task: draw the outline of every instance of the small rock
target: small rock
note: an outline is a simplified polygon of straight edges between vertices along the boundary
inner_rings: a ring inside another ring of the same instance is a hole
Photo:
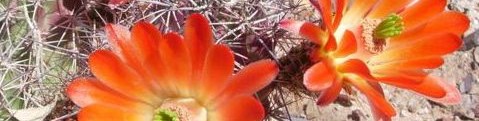
[[[454,121],[462,121],[460,117],[458,116],[454,116]]]
[[[417,113],[422,115],[423,114],[427,114],[431,111],[427,108],[421,108],[423,109],[419,109],[417,112]]]
[[[477,105],[476,106],[473,110],[475,117],[475,118],[479,118],[479,104]]]
[[[475,58],[473,58],[475,63],[479,63],[479,47],[475,47],[475,48],[473,52],[473,57]]]
[[[446,106],[440,103],[429,100],[427,100],[428,102],[431,106],[432,107],[436,107],[445,108]]]
[[[407,117],[411,116],[411,113],[410,112],[406,110],[402,110],[400,114],[401,114],[402,117]]]
[[[479,63],[477,63],[474,61],[470,63],[471,69],[473,70],[477,70],[477,69],[479,65],[478,66]]]
[[[364,115],[361,111],[356,109],[357,110],[352,111],[352,114],[348,115],[347,117],[352,120],[355,121],[360,121],[361,117],[364,117]]]
[[[470,92],[471,95],[473,95],[473,103],[479,104],[479,68],[478,70],[474,70],[471,72],[474,76],[475,83],[474,81],[472,87],[472,88]],[[479,66],[479,63],[478,64]]]
[[[464,94],[468,94],[471,91],[474,80],[474,78],[472,74],[468,74],[463,80],[460,84],[459,87],[460,92]]]
[[[342,95],[339,95],[335,101],[335,103],[336,103],[342,106],[347,107],[351,107],[352,105],[351,98],[349,96],[341,94]]]
[[[308,121],[306,118],[302,117],[291,117],[291,120],[296,121]]]
[[[471,33],[472,34],[466,35],[463,39],[463,48],[462,46],[461,50],[469,50],[474,48],[474,47],[479,45],[479,30],[477,30]]]
[[[441,118],[435,120],[438,121],[454,121],[454,117],[446,117],[448,116]]]
[[[456,120],[456,116],[457,117],[461,120],[473,120],[474,115],[473,112],[469,111],[465,111],[467,112],[455,112],[454,115]]]

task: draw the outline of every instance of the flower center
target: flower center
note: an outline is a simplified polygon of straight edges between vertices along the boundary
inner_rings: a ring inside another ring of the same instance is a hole
[[[361,35],[365,42],[365,49],[375,54],[383,51],[387,44],[386,39],[396,36],[401,34],[404,28],[404,24],[401,17],[395,14],[394,14],[387,16],[384,20],[376,19],[364,19],[361,23],[362,29],[362,33]]]
[[[172,111],[168,109],[157,109],[156,111],[155,109],[154,121],[179,121],[179,117],[177,113]]]
[[[153,121],[206,121],[207,119],[207,110],[194,99],[192,98],[177,98],[173,99],[168,99],[163,102],[160,107],[155,110],[154,118]]]

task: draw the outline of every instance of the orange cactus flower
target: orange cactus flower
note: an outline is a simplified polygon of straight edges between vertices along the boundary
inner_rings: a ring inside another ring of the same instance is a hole
[[[253,97],[254,93],[267,85],[274,79],[278,72],[278,66],[272,60],[262,60],[248,65],[233,75],[234,63],[233,54],[228,46],[220,44],[213,44],[213,35],[207,20],[199,14],[192,14],[186,21],[184,33],[184,38],[175,33],[162,34],[151,24],[144,22],[138,22],[132,28],[131,32],[125,27],[118,25],[108,24],[105,28],[112,50],[97,50],[89,56],[89,67],[96,78],[83,77],[75,79],[68,87],[66,91],[69,98],[82,109],[77,116],[79,120],[92,120],[104,121],[108,120],[123,121],[134,121],[138,120],[153,121],[173,120],[216,121],[258,121],[264,119],[264,110],[260,102]]]
[[[370,102],[374,116],[378,120],[388,120],[396,114],[392,106],[386,101],[379,83],[391,85],[413,91],[425,96],[431,100],[445,104],[455,104],[460,102],[460,94],[454,84],[448,83],[425,72],[425,69],[434,69],[443,64],[442,56],[458,49],[462,43],[460,37],[469,27],[469,19],[460,12],[444,11],[447,0],[337,0],[333,2],[329,0],[310,0],[313,5],[321,14],[323,22],[321,27],[312,23],[289,20],[284,20],[281,24],[282,28],[301,35],[320,46],[311,56],[317,63],[307,70],[304,75],[304,84],[310,91],[322,91],[318,100],[318,105],[327,105],[336,99],[342,88],[349,89],[351,85],[364,94]]]

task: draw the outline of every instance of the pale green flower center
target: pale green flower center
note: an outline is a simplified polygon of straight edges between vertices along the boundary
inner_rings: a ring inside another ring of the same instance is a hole
[[[205,107],[197,102],[195,99],[191,98],[175,98],[173,99],[168,99],[164,101],[163,102],[154,112],[153,121],[206,121],[207,119],[207,111]]]
[[[169,110],[170,109],[158,109],[155,111],[154,120],[155,121],[179,121],[179,117],[177,113]]]
[[[385,18],[374,30],[374,37],[379,39],[383,39],[400,35],[404,28],[404,23],[401,17],[395,14],[392,14]]]

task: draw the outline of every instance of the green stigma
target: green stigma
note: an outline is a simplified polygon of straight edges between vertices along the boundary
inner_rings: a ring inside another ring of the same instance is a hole
[[[177,113],[169,110],[167,109],[158,109],[155,111],[154,120],[152,121],[179,121],[179,117]]]
[[[393,37],[398,35],[402,32],[404,28],[404,24],[402,19],[399,15],[395,14],[392,14],[385,18],[374,30],[374,37],[380,39],[384,39],[389,37]]]

